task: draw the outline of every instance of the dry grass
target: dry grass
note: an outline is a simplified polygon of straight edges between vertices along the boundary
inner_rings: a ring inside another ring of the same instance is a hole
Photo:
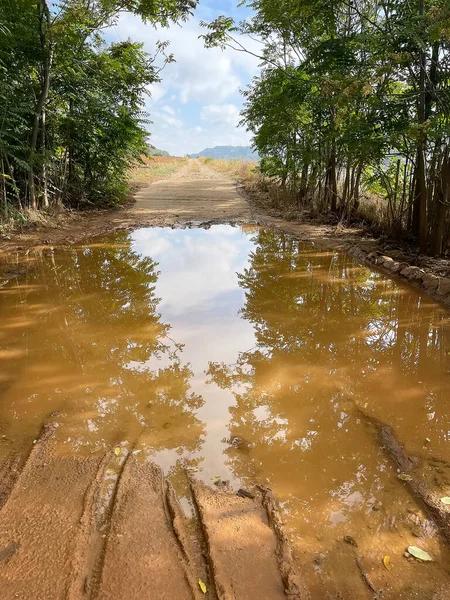
[[[261,174],[256,161],[240,160],[222,160],[207,158],[199,159],[206,165],[214,170],[228,175],[239,181],[242,185],[252,201],[262,209],[270,214],[280,215],[289,220],[298,219],[304,214],[304,210],[298,208],[295,204],[295,199],[290,191],[281,187],[278,182]]]
[[[47,210],[34,210],[27,208],[20,212],[10,208],[7,218],[3,216],[0,222],[0,239],[10,239],[10,235],[29,229],[36,229],[49,226],[61,227],[65,225],[68,219],[70,220],[70,215],[72,211],[66,209],[53,207]]]
[[[165,179],[171,175],[184,165],[185,165],[188,159],[175,157],[142,157],[143,163],[135,166],[132,170],[130,175],[132,184],[151,183],[160,180]]]
[[[255,182],[259,181],[260,177],[261,177],[258,170],[258,163],[255,161],[243,160],[245,159],[237,160],[227,160],[207,158],[200,158],[201,162],[214,170],[231,176],[246,183]]]
[[[328,213],[324,214],[322,208],[315,199],[304,204],[299,203],[298,196],[289,187],[283,188],[278,180],[263,176],[259,171],[257,162],[242,160],[221,160],[206,158],[199,159],[206,165],[217,171],[228,175],[240,181],[252,202],[261,209],[271,215],[281,217],[290,221],[312,221],[326,224],[337,223],[339,218]],[[361,196],[359,206],[352,220],[359,226],[370,228],[375,231],[385,229],[388,218],[385,202],[380,198],[367,192]],[[339,189],[340,195],[343,189]]]

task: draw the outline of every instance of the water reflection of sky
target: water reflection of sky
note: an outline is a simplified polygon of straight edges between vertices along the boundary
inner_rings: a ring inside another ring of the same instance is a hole
[[[202,395],[205,402],[196,415],[207,424],[206,438],[201,451],[203,458],[202,467],[206,480],[218,472],[225,476],[222,451],[229,445],[224,441],[228,436],[229,407],[236,403],[231,390],[222,390],[215,384],[206,384],[206,372],[210,362],[234,362],[238,354],[256,345],[253,326],[238,315],[245,302],[245,293],[238,285],[237,273],[242,273],[249,263],[249,254],[255,246],[250,236],[240,228],[227,225],[216,225],[208,229],[177,229],[163,228],[141,229],[132,233],[132,249],[143,257],[149,257],[159,263],[158,269],[160,273],[156,286],[156,294],[161,300],[158,309],[163,321],[171,324],[170,337],[180,344],[184,344],[183,362],[189,362],[195,375],[190,381],[193,392]],[[171,458],[163,453],[157,458],[168,466],[171,462]],[[158,368],[153,360],[150,368]]]
[[[171,325],[171,336],[179,343],[187,344],[182,357],[191,364],[197,376],[199,370],[206,370],[209,361],[234,361],[238,353],[254,346],[254,334],[252,325],[237,315],[244,303],[244,290],[238,287],[237,273],[247,268],[249,254],[254,245],[249,236],[239,228],[226,225],[216,225],[209,230],[199,229],[180,229],[161,228],[136,230],[132,235],[132,249],[144,257],[149,257],[158,262],[160,274],[156,287],[156,294],[161,300],[158,308],[163,320]]]

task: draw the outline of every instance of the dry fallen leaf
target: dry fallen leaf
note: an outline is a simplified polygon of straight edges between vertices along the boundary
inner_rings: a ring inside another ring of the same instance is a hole
[[[200,579],[198,580],[198,584],[202,592],[205,594],[207,593],[207,588],[204,582]]]
[[[383,559],[383,563],[385,567],[388,571],[391,571],[393,567],[389,556],[387,554]]]
[[[414,557],[420,560],[428,562],[433,560],[431,556],[426,552],[418,547],[414,546],[410,546],[407,548],[407,552]]]

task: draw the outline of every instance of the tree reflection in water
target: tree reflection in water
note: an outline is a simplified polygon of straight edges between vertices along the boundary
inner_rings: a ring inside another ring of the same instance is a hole
[[[244,440],[243,447],[230,445],[227,451],[229,464],[236,476],[247,483],[264,482],[274,488],[288,514],[299,519],[295,525],[297,532],[312,526],[317,535],[325,528],[347,524],[351,515],[355,528],[371,509],[396,504],[400,511],[411,501],[404,489],[398,490],[393,469],[364,419],[366,413],[390,424],[412,453],[424,453],[424,439],[429,438],[435,455],[445,455],[450,407],[447,401],[449,378],[449,314],[418,294],[360,266],[348,255],[320,251],[277,232],[262,229],[256,235],[257,246],[250,258],[250,266],[239,275],[239,284],[245,292],[245,305],[240,314],[255,327],[256,347],[240,354],[233,365],[210,363],[209,370],[210,381],[234,393],[236,405],[230,408],[230,437]],[[396,512],[373,512],[379,522],[387,522]]]
[[[183,347],[170,338],[170,325],[162,322],[155,290],[158,277],[157,263],[132,251],[129,234],[121,232],[104,241],[68,251],[44,254],[32,270],[1,296],[3,321],[1,329],[2,345],[18,350],[11,355],[11,363],[1,371],[5,381],[4,399],[0,409],[0,419],[7,424],[8,436],[26,442],[37,434],[41,423],[54,411],[58,412],[60,450],[93,452],[120,443],[129,448],[139,439],[154,451],[174,448],[179,455],[201,448],[204,425],[194,414],[204,400],[190,389],[191,369],[182,359]],[[12,368],[15,376],[7,377],[7,370]]]

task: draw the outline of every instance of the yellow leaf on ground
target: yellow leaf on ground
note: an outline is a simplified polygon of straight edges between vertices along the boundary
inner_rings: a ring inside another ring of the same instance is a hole
[[[198,584],[202,592],[205,594],[207,593],[207,588],[204,582],[200,579],[198,580]]]
[[[114,451],[115,455],[118,456],[120,455],[121,451],[120,447],[116,447]]]
[[[388,571],[391,571],[393,567],[389,556],[384,556],[383,561],[383,563],[385,567]]]

